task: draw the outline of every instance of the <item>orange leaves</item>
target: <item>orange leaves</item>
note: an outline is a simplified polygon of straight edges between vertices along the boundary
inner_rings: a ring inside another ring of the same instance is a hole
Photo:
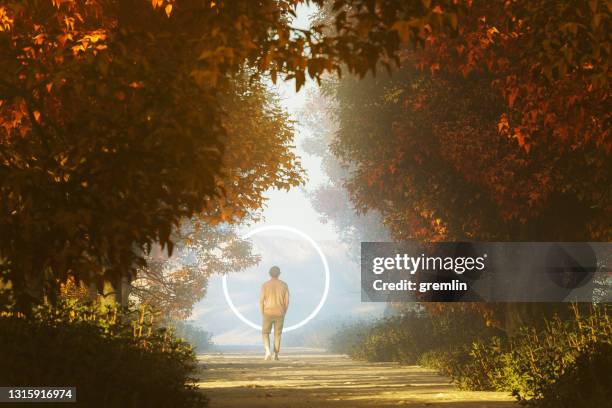
[[[144,82],[142,81],[134,81],[129,84],[130,89],[131,88],[136,89],[144,88]]]
[[[45,41],[47,37],[46,34],[41,33],[33,37],[34,43],[36,45],[42,45]]]
[[[0,6],[0,32],[10,31],[14,21],[8,14],[8,9],[4,6]]]
[[[101,41],[102,41],[106,40],[107,36],[106,31],[102,29],[100,30],[95,30],[83,36],[83,39],[90,43],[95,44]]]
[[[413,18],[409,20],[401,20],[394,23],[391,27],[391,31],[397,32],[402,42],[406,42],[411,39],[413,34],[423,30],[424,23],[421,19]]]
[[[493,26],[486,30],[488,40],[492,42],[495,35],[500,33],[498,29],[494,26]]]
[[[434,63],[429,66],[431,74],[431,75],[435,75],[436,72],[440,70],[440,64],[438,63]]]
[[[527,153],[529,153],[531,149],[531,145],[528,141],[530,136],[526,133],[525,129],[519,126],[514,128],[511,135],[511,130],[507,115],[503,113],[500,118],[497,124],[497,130],[499,134],[516,139],[519,146]]]
[[[63,46],[65,45],[67,41],[71,41],[73,40],[73,36],[72,33],[67,33],[67,32],[58,36],[58,40],[61,46]]]
[[[513,87],[508,93],[508,105],[511,109],[513,107],[517,97],[519,93],[519,89],[517,87]]]
[[[419,111],[423,109],[428,102],[428,95],[421,93],[416,94],[416,95],[408,97],[404,99],[404,109],[408,110],[411,109],[415,111]]]
[[[567,141],[569,137],[569,131],[568,126],[560,126],[555,129],[555,135],[559,137],[561,141]]]
[[[447,225],[441,218],[432,216],[432,218],[430,221],[430,229],[433,230],[429,234],[431,241],[437,242],[438,241],[443,241],[448,239],[448,229]]]
[[[506,113],[502,114],[497,125],[497,129],[498,133],[502,134],[507,135],[509,131],[509,124],[507,115],[505,114]]]
[[[469,64],[465,64],[461,67],[460,71],[464,78],[466,78],[470,73],[473,69],[472,68]]]
[[[79,39],[77,39],[76,43],[72,48],[73,54],[77,55],[84,52],[91,51],[94,55],[98,52],[107,49],[107,45],[104,43],[107,38],[107,34],[104,29],[100,29],[84,33]]]
[[[52,0],[52,4],[55,8],[60,9],[60,8],[63,4],[69,6],[74,4],[75,2],[75,0]]]
[[[67,30],[70,31],[74,31],[75,18],[66,16],[65,18],[64,16],[64,24]]]
[[[304,71],[296,71],[295,74],[295,86],[296,92],[300,90],[305,83],[306,76]]]
[[[524,133],[524,132],[520,127],[516,127],[514,131],[514,137],[517,141],[519,146],[520,147],[524,149],[526,153],[529,153],[531,147],[527,140],[528,140],[528,135]]]
[[[173,5],[172,2],[168,2],[164,0],[152,0],[151,3],[153,8],[156,9],[163,8],[164,12],[168,18],[170,17],[173,9]]]
[[[0,133],[0,146],[5,141],[10,141],[11,137],[15,134],[25,137],[30,131],[32,123],[28,120],[29,118],[28,110],[24,100],[22,99],[10,104],[4,104],[4,101],[0,100],[0,105],[3,115],[0,115],[0,130],[5,131]],[[36,111],[33,114],[34,120],[38,120],[40,116],[40,112]]]

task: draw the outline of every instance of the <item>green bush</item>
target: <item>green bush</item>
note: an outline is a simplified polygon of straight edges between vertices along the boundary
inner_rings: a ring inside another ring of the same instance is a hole
[[[579,354],[574,363],[570,365],[564,373],[554,382],[545,384],[542,388],[542,397],[531,404],[541,408],[589,408],[609,406],[612,400],[612,344],[599,342],[590,346]]]
[[[428,368],[434,369],[440,373],[447,376],[451,376],[451,369],[454,365],[455,357],[452,352],[447,351],[435,350],[431,350],[424,353],[419,357],[418,364]]]
[[[532,329],[525,329],[510,343],[505,371],[512,380],[508,388],[516,395],[519,400],[529,400],[532,404],[537,405],[547,397],[551,397],[550,388],[569,372],[577,369],[578,359],[581,358],[581,364],[586,364],[589,360],[589,356],[592,350],[602,350],[612,343],[612,326],[607,311],[604,307],[595,307],[591,312],[585,315],[580,313],[575,308],[575,315],[572,319],[562,320],[556,317],[547,322],[544,330],[537,332]],[[572,386],[571,391],[578,392],[577,386]]]
[[[474,390],[489,391],[493,390],[504,391],[508,390],[506,377],[503,369],[506,365],[507,355],[504,351],[503,340],[496,335],[486,340],[479,340],[468,346],[466,345],[459,346],[453,350],[432,350],[422,355],[419,359],[419,364],[425,367],[431,368],[446,376],[451,377],[458,388],[464,390]]]
[[[399,316],[383,319],[371,325],[361,323],[345,327],[335,335],[332,344],[333,351],[347,354],[355,359],[376,362],[398,361],[407,364],[414,364],[424,343],[421,337],[431,333],[430,320],[419,317],[413,314]]]
[[[564,319],[555,317],[545,322],[542,329],[524,328],[515,336],[509,339],[500,332],[486,326],[483,320],[468,312],[453,312],[440,315],[412,314],[379,320],[368,325],[362,323],[358,329],[350,328],[341,332],[336,340],[337,344],[351,344],[344,350],[354,358],[372,361],[394,361],[406,364],[419,364],[436,370],[442,374],[451,377],[459,389],[476,390],[494,390],[512,392],[518,400],[538,408],[568,407],[589,408],[604,406],[612,400],[612,326],[605,306],[594,307],[587,313],[580,313],[577,307],[573,307],[574,315]]]
[[[424,313],[412,312],[379,320],[369,324],[364,322],[343,328],[334,337],[332,351],[345,353],[356,359],[368,361],[394,361],[406,364],[416,364],[424,354],[435,350],[441,353],[453,351],[469,346],[474,339],[487,338],[500,333],[495,329],[486,326],[484,319],[475,313],[471,312],[450,312],[434,315]]]
[[[181,321],[170,321],[170,326],[174,328],[174,333],[175,337],[180,338],[192,345],[193,349],[198,352],[210,351],[213,348],[212,333],[206,331],[201,328],[189,323]]]
[[[474,390],[494,390],[511,392],[521,401],[537,407],[589,407],[602,406],[597,402],[611,399],[612,387],[610,368],[612,337],[612,327],[605,307],[596,307],[583,316],[576,307],[574,317],[565,320],[555,317],[546,322],[543,329],[539,331],[533,328],[523,328],[518,335],[508,341],[497,337],[475,341],[468,350],[464,349],[449,353],[434,352],[421,358],[422,364],[433,368],[451,377],[460,388]]]
[[[574,317],[565,320],[555,317],[545,323],[544,328],[539,331],[533,328],[523,328],[518,335],[510,339],[495,336],[476,340],[468,347],[458,347],[453,350],[433,350],[421,356],[420,363],[452,378],[459,388],[471,390],[494,390],[511,392],[520,400],[535,406],[550,407],[564,406],[554,397],[565,398],[581,394],[578,384],[579,379],[590,378],[590,384],[598,384],[597,378],[603,379],[607,378],[601,366],[603,358],[596,361],[591,356],[609,349],[612,339],[612,328],[605,308],[598,307],[585,315],[581,315],[576,307]],[[605,387],[593,387],[590,398],[597,400],[607,397],[610,393],[610,385],[604,393]],[[563,387],[559,385],[564,378],[572,378],[574,382],[565,379]],[[574,404],[566,406],[598,406],[590,404],[578,405]]]
[[[63,310],[42,310],[34,320],[17,317],[0,317],[0,384],[14,386],[72,386],[77,388],[77,406],[90,407],[201,407],[206,405],[206,399],[194,386],[189,376],[195,368],[195,356],[189,345],[177,340],[167,330],[148,328],[142,333],[142,322],[123,323],[110,319],[98,318],[84,319],[78,312]]]
[[[329,341],[328,350],[333,353],[346,354],[352,357],[354,357],[357,348],[366,336],[366,334],[370,327],[367,322],[357,322],[350,324],[343,324],[331,337]]]

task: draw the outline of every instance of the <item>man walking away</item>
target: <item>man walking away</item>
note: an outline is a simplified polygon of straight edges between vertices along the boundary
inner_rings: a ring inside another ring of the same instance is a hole
[[[280,274],[280,268],[274,265],[269,271],[270,279],[262,285],[260,295],[259,305],[262,316],[262,334],[265,351],[265,360],[271,360],[270,343],[269,336],[273,325],[274,327],[274,360],[279,360],[278,356],[280,348],[280,344],[285,315],[289,305],[289,293],[287,284],[278,278]]]

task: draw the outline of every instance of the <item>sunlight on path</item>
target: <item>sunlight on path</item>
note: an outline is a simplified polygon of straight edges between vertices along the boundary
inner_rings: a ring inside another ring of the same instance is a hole
[[[391,363],[373,363],[355,362],[345,356],[328,354],[314,350],[292,348],[285,350],[280,362],[267,362],[254,352],[211,354],[199,355],[199,361],[207,368],[201,371],[201,381],[197,384],[211,399],[210,408],[259,407],[313,407],[391,407],[496,408],[519,407],[506,393],[457,391],[448,380],[432,371],[416,366],[401,366]]]

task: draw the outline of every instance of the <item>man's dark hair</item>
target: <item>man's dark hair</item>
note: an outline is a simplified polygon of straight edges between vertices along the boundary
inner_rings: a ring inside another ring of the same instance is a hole
[[[280,269],[278,266],[274,266],[270,268],[269,273],[270,276],[276,278],[278,278],[280,274]]]

